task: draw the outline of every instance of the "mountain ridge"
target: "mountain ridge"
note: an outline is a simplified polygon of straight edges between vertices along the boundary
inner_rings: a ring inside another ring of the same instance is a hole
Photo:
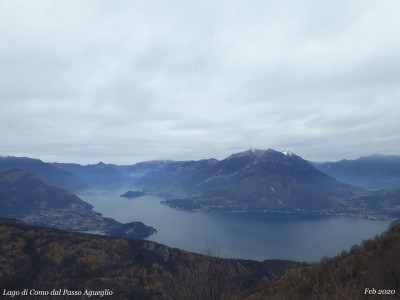
[[[22,169],[27,171],[35,175],[48,184],[69,190],[74,191],[80,190],[88,186],[76,177],[73,173],[61,169],[48,163],[43,162],[42,160],[32,158],[24,157],[4,156],[0,156],[0,173],[2,173],[14,169]]]
[[[211,211],[216,210],[284,210],[327,209],[338,203],[336,198],[346,196],[350,197],[362,191],[347,184],[342,183],[318,170],[299,156],[294,154],[288,155],[271,149],[265,150],[249,150],[233,154],[222,160],[207,160],[172,163],[156,171],[147,174],[136,182],[137,184],[147,191],[160,193],[168,197],[166,204],[182,209]]]
[[[32,174],[22,170],[14,169],[0,174],[0,216],[17,218],[30,224],[59,228],[74,231],[98,231],[116,236],[135,237],[147,236],[155,233],[155,229],[140,222],[133,222],[128,224],[122,224],[110,218],[103,217],[101,214],[93,210],[93,206],[87,203],[75,195],[63,189],[48,185]]]
[[[135,189],[140,188],[142,192],[167,198],[163,203],[176,208],[195,211],[269,211],[315,213],[320,214],[340,214],[376,218],[394,218],[400,213],[399,203],[400,179],[400,158],[398,164],[390,163],[399,156],[374,156],[358,159],[357,162],[363,163],[378,160],[376,168],[359,168],[357,176],[351,176],[359,179],[365,176],[373,179],[377,187],[389,186],[388,190],[371,189],[363,185],[353,186],[351,179],[331,176],[317,163],[310,163],[299,156],[287,150],[282,152],[273,150],[250,149],[245,151],[234,153],[222,160],[210,159],[183,161],[151,161],[122,166],[102,163],[84,166],[77,164],[64,164],[54,163],[50,167],[67,172],[86,184],[86,188],[97,188],[113,189],[128,186]],[[339,164],[349,164],[348,160],[342,160]],[[55,173],[53,180],[58,180]],[[388,173],[390,177],[383,177]]]
[[[385,188],[400,188],[400,155],[379,155],[375,154],[370,156],[362,157],[352,160],[344,159],[336,162],[314,163],[315,167],[329,175],[340,180],[348,182],[353,185],[368,189],[375,190]]]

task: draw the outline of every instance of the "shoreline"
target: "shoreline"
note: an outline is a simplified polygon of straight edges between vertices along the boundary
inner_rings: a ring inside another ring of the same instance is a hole
[[[173,209],[174,209],[186,212],[197,213],[269,213],[290,214],[294,214],[308,216],[327,216],[325,217],[333,216],[337,216],[350,217],[369,220],[374,221],[393,221],[399,218],[373,214],[367,212],[358,214],[348,213],[338,213],[316,212],[294,211],[270,210],[219,210],[194,209],[184,209],[184,208],[171,205],[169,202],[164,200],[159,203]]]

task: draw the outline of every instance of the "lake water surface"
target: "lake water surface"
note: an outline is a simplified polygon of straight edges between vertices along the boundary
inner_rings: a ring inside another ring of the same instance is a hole
[[[237,258],[261,260],[270,259],[288,259],[300,261],[315,261],[325,256],[333,256],[344,250],[349,250],[351,246],[379,234],[386,229],[391,221],[375,221],[350,217],[336,216],[309,216],[303,215],[253,212],[243,213],[199,213],[181,211],[159,204],[163,198],[152,196],[145,196],[129,199],[118,196],[128,190],[115,191],[93,190],[78,194],[83,200],[93,205],[96,211],[100,212],[106,217],[110,217],[122,222],[140,221],[156,228],[158,232],[147,239],[173,247],[203,254],[207,244],[216,243],[220,249],[220,256],[228,258]]]

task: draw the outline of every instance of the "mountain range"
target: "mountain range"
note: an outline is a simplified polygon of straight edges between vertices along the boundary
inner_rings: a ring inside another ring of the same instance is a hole
[[[400,156],[374,156],[362,158],[352,161],[345,160],[328,163],[312,163],[289,151],[281,152],[272,149],[258,150],[253,149],[233,154],[222,160],[206,159],[195,161],[156,161],[142,162],[132,165],[120,165],[100,163],[86,166],[70,163],[45,163],[36,159],[8,157],[0,159],[0,170],[4,171],[11,168],[21,168],[29,171],[46,183],[73,191],[88,188],[98,188],[113,189],[134,185],[140,188],[142,192],[165,197],[164,203],[175,208],[194,211],[270,211],[333,214],[341,214],[376,217],[392,217],[400,214],[400,200],[398,196],[400,188]]]
[[[57,168],[73,174],[81,181],[92,188],[100,187],[103,188],[114,188],[128,183],[128,178],[122,173],[118,169],[116,165],[109,164],[105,164],[101,162],[97,164],[91,164],[84,166],[78,164],[70,163],[51,163],[51,165]]]
[[[388,200],[390,204],[380,200],[372,210],[372,199],[383,194],[389,195],[386,191],[373,193],[340,181],[315,168],[311,163],[290,152],[279,152],[272,149],[267,150],[249,150],[231,155],[220,161],[213,159],[194,161],[172,162],[158,169],[148,173],[136,182],[144,191],[166,197],[166,204],[179,209],[198,211],[274,211],[334,214],[365,215],[393,215],[399,212],[398,205],[400,200],[395,192]]]
[[[371,156],[363,157],[353,160],[342,160],[337,162],[315,163],[313,165],[323,172],[339,180],[365,189],[376,190],[384,188],[393,189],[400,188],[400,156],[394,155],[373,155]]]

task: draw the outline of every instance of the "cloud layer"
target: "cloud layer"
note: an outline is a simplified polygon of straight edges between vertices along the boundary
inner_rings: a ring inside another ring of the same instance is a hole
[[[82,163],[106,162],[127,163],[153,159],[178,159],[223,158],[231,153],[251,148],[289,149],[305,158],[315,160],[334,160],[378,153],[399,153],[400,85],[400,1],[343,1],[323,2],[314,0],[298,1],[132,1],[27,1],[0,1],[0,116],[1,154],[36,157],[48,161],[74,161]]]

